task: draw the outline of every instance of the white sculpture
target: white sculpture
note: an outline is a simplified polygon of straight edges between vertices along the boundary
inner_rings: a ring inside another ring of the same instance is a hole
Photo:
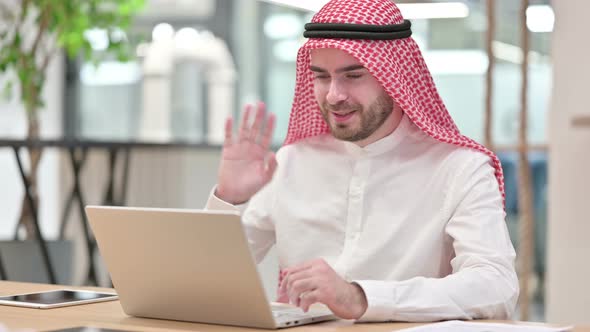
[[[199,32],[191,28],[184,28],[175,33],[170,25],[160,24],[154,28],[152,41],[147,47],[143,67],[143,99],[140,133],[140,139],[166,141],[171,139],[170,125],[171,107],[171,78],[174,68],[174,62],[180,59],[189,59],[198,62],[205,70],[208,106],[206,110],[207,126],[207,144],[222,144],[224,137],[223,129],[225,119],[232,114],[234,107],[234,84],[237,77],[233,59],[225,42],[208,32]]]

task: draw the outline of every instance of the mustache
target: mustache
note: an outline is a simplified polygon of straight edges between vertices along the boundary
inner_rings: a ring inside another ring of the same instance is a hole
[[[357,111],[361,111],[362,109],[362,105],[358,104],[353,104],[344,102],[336,104],[330,104],[326,102],[323,102],[321,106],[323,110],[333,112],[341,112],[345,111],[348,112]]]

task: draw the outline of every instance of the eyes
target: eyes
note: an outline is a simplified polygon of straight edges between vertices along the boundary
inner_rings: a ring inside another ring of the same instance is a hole
[[[345,74],[345,77],[351,79],[358,79],[362,77],[363,77],[363,73],[358,73],[359,72],[355,73],[351,73]]]
[[[357,80],[362,78],[365,74],[366,73],[358,72],[348,72],[344,74],[343,73],[343,77],[348,80]],[[325,73],[315,73],[314,78],[317,80],[323,81],[328,80],[331,78],[329,74]]]

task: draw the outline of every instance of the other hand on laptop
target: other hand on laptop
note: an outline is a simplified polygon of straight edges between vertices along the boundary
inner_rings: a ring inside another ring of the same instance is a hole
[[[361,287],[354,283],[350,283],[339,276],[325,260],[321,259],[316,259],[294,266],[281,270],[281,281],[279,287],[279,302],[288,302],[301,308],[306,313],[312,304],[317,303],[325,304],[337,316],[346,319],[358,319],[363,315],[367,308],[367,299]]]

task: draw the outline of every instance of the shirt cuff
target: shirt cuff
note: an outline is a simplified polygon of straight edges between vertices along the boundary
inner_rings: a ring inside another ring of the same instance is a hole
[[[393,316],[392,307],[395,297],[395,293],[392,294],[385,292],[381,281],[369,280],[355,280],[353,282],[359,285],[364,292],[367,300],[367,309],[363,315],[355,321],[360,322],[381,322],[390,320]],[[387,290],[392,289],[387,286]]]
[[[233,211],[237,211],[242,213],[247,205],[247,203],[242,204],[238,205],[234,205],[223,200],[215,196],[215,191],[218,186],[214,186],[210,193],[210,194],[205,207],[205,210],[210,210]]]

